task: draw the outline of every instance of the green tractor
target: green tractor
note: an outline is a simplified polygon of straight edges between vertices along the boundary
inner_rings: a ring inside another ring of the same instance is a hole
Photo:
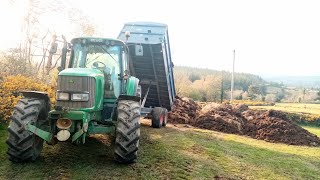
[[[64,66],[66,61],[66,47],[64,47],[61,71],[58,77],[58,82],[56,96],[57,103],[54,109],[50,111],[50,100],[46,93],[38,92],[22,92],[24,98],[20,100],[14,109],[10,124],[8,129],[9,133],[9,137],[7,141],[9,159],[14,162],[34,161],[38,158],[43,147],[44,140],[49,144],[55,144],[60,141],[70,141],[77,144],[85,142],[87,135],[102,133],[115,133],[115,148],[114,150],[115,160],[122,163],[126,163],[134,161],[137,157],[137,152],[139,144],[140,130],[140,98],[139,79],[129,75],[128,62],[128,48],[122,41],[114,39],[94,38],[76,38],[71,41],[72,45],[70,59],[66,70]]]
[[[170,49],[166,25],[157,23],[132,23],[125,25],[117,39],[97,38],[74,38],[70,44],[65,41],[62,50],[61,66],[59,68],[55,108],[51,110],[50,100],[47,94],[43,92],[28,91],[20,92],[23,96],[14,109],[8,129],[9,135],[7,142],[9,159],[13,162],[23,162],[34,161],[39,157],[42,150],[44,141],[51,145],[66,141],[76,144],[85,143],[87,135],[97,134],[110,134],[114,136],[114,160],[120,163],[130,163],[136,159],[139,145],[140,131],[140,116],[152,115],[152,127],[159,128],[167,124],[168,111],[172,107],[175,95]],[[71,58],[66,58],[69,50]],[[132,31],[132,37],[126,30]]]

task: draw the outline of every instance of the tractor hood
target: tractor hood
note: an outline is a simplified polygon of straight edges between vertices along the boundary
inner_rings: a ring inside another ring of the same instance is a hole
[[[59,75],[74,76],[80,76],[97,77],[104,77],[103,71],[102,73],[101,71],[97,69],[87,68],[69,68],[67,69],[66,69],[60,72]]]
[[[92,111],[97,111],[102,110],[103,103],[104,85],[104,74],[99,69],[87,68],[71,68],[63,70],[59,73],[57,87],[57,91],[68,93],[70,94],[77,93],[89,93],[89,101],[72,101],[71,96],[69,97],[69,101],[63,100],[57,100],[56,105],[67,108],[75,110]]]

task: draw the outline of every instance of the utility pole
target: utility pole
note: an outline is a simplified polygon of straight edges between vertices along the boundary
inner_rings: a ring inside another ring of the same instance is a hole
[[[231,86],[231,97],[230,101],[232,104],[233,100],[233,96],[234,84],[234,75],[235,61],[235,50],[233,50],[233,66],[232,71]]]
[[[223,77],[224,79],[223,74],[223,70],[221,70],[221,90],[220,99],[220,103],[224,102],[223,101],[224,91],[223,83],[224,85],[223,81],[224,81]]]

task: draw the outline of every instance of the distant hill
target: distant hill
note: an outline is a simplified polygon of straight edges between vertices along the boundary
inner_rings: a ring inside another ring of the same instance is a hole
[[[233,97],[238,100],[248,100],[272,102],[297,102],[314,103],[320,98],[318,94],[320,87],[320,76],[290,77],[281,76],[277,77],[266,76],[263,78],[257,75],[246,73],[234,73],[234,88]],[[190,97],[198,101],[211,101],[220,102],[221,99],[226,100],[230,99],[231,95],[230,91],[231,87],[231,73],[226,71],[221,71],[210,69],[198,68],[182,66],[175,66],[174,71],[175,84],[178,95],[183,96]]]
[[[175,74],[184,74],[189,77],[189,78],[192,82],[196,80],[199,80],[204,77],[210,75],[221,78],[223,76],[224,85],[226,89],[230,89],[231,79],[231,72],[225,71],[220,71],[211,69],[199,68],[184,66],[175,66],[174,69]],[[254,85],[261,85],[266,84],[266,81],[259,76],[257,75],[246,73],[235,73],[234,76],[234,83],[235,89],[240,89],[244,91],[247,91],[249,86],[253,84]]]
[[[209,69],[198,68],[181,66],[175,66],[174,71],[174,75],[176,90],[178,95],[181,96],[190,97],[198,101],[211,101],[220,102],[224,99],[230,99],[231,79],[231,73],[226,71],[220,71]],[[241,99],[248,97],[249,88],[250,90],[254,85],[258,92],[266,83],[262,78],[256,75],[245,73],[235,73],[234,80],[234,94],[235,99]]]
[[[288,87],[307,88],[320,88],[320,76],[263,76],[263,77],[266,81],[270,81],[279,83],[283,84]]]

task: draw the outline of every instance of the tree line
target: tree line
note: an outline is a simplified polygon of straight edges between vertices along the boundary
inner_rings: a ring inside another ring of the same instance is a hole
[[[221,102],[226,100],[230,100],[231,80],[231,73],[227,71],[220,71],[209,69],[198,68],[182,66],[175,66],[174,71],[174,76],[177,94],[180,96],[184,96],[192,98],[197,101],[206,101]],[[320,101],[320,90],[302,88],[288,88],[283,83],[269,82],[256,75],[247,73],[234,73],[234,91],[233,96],[235,100],[246,100],[266,102],[306,102],[310,103]]]

